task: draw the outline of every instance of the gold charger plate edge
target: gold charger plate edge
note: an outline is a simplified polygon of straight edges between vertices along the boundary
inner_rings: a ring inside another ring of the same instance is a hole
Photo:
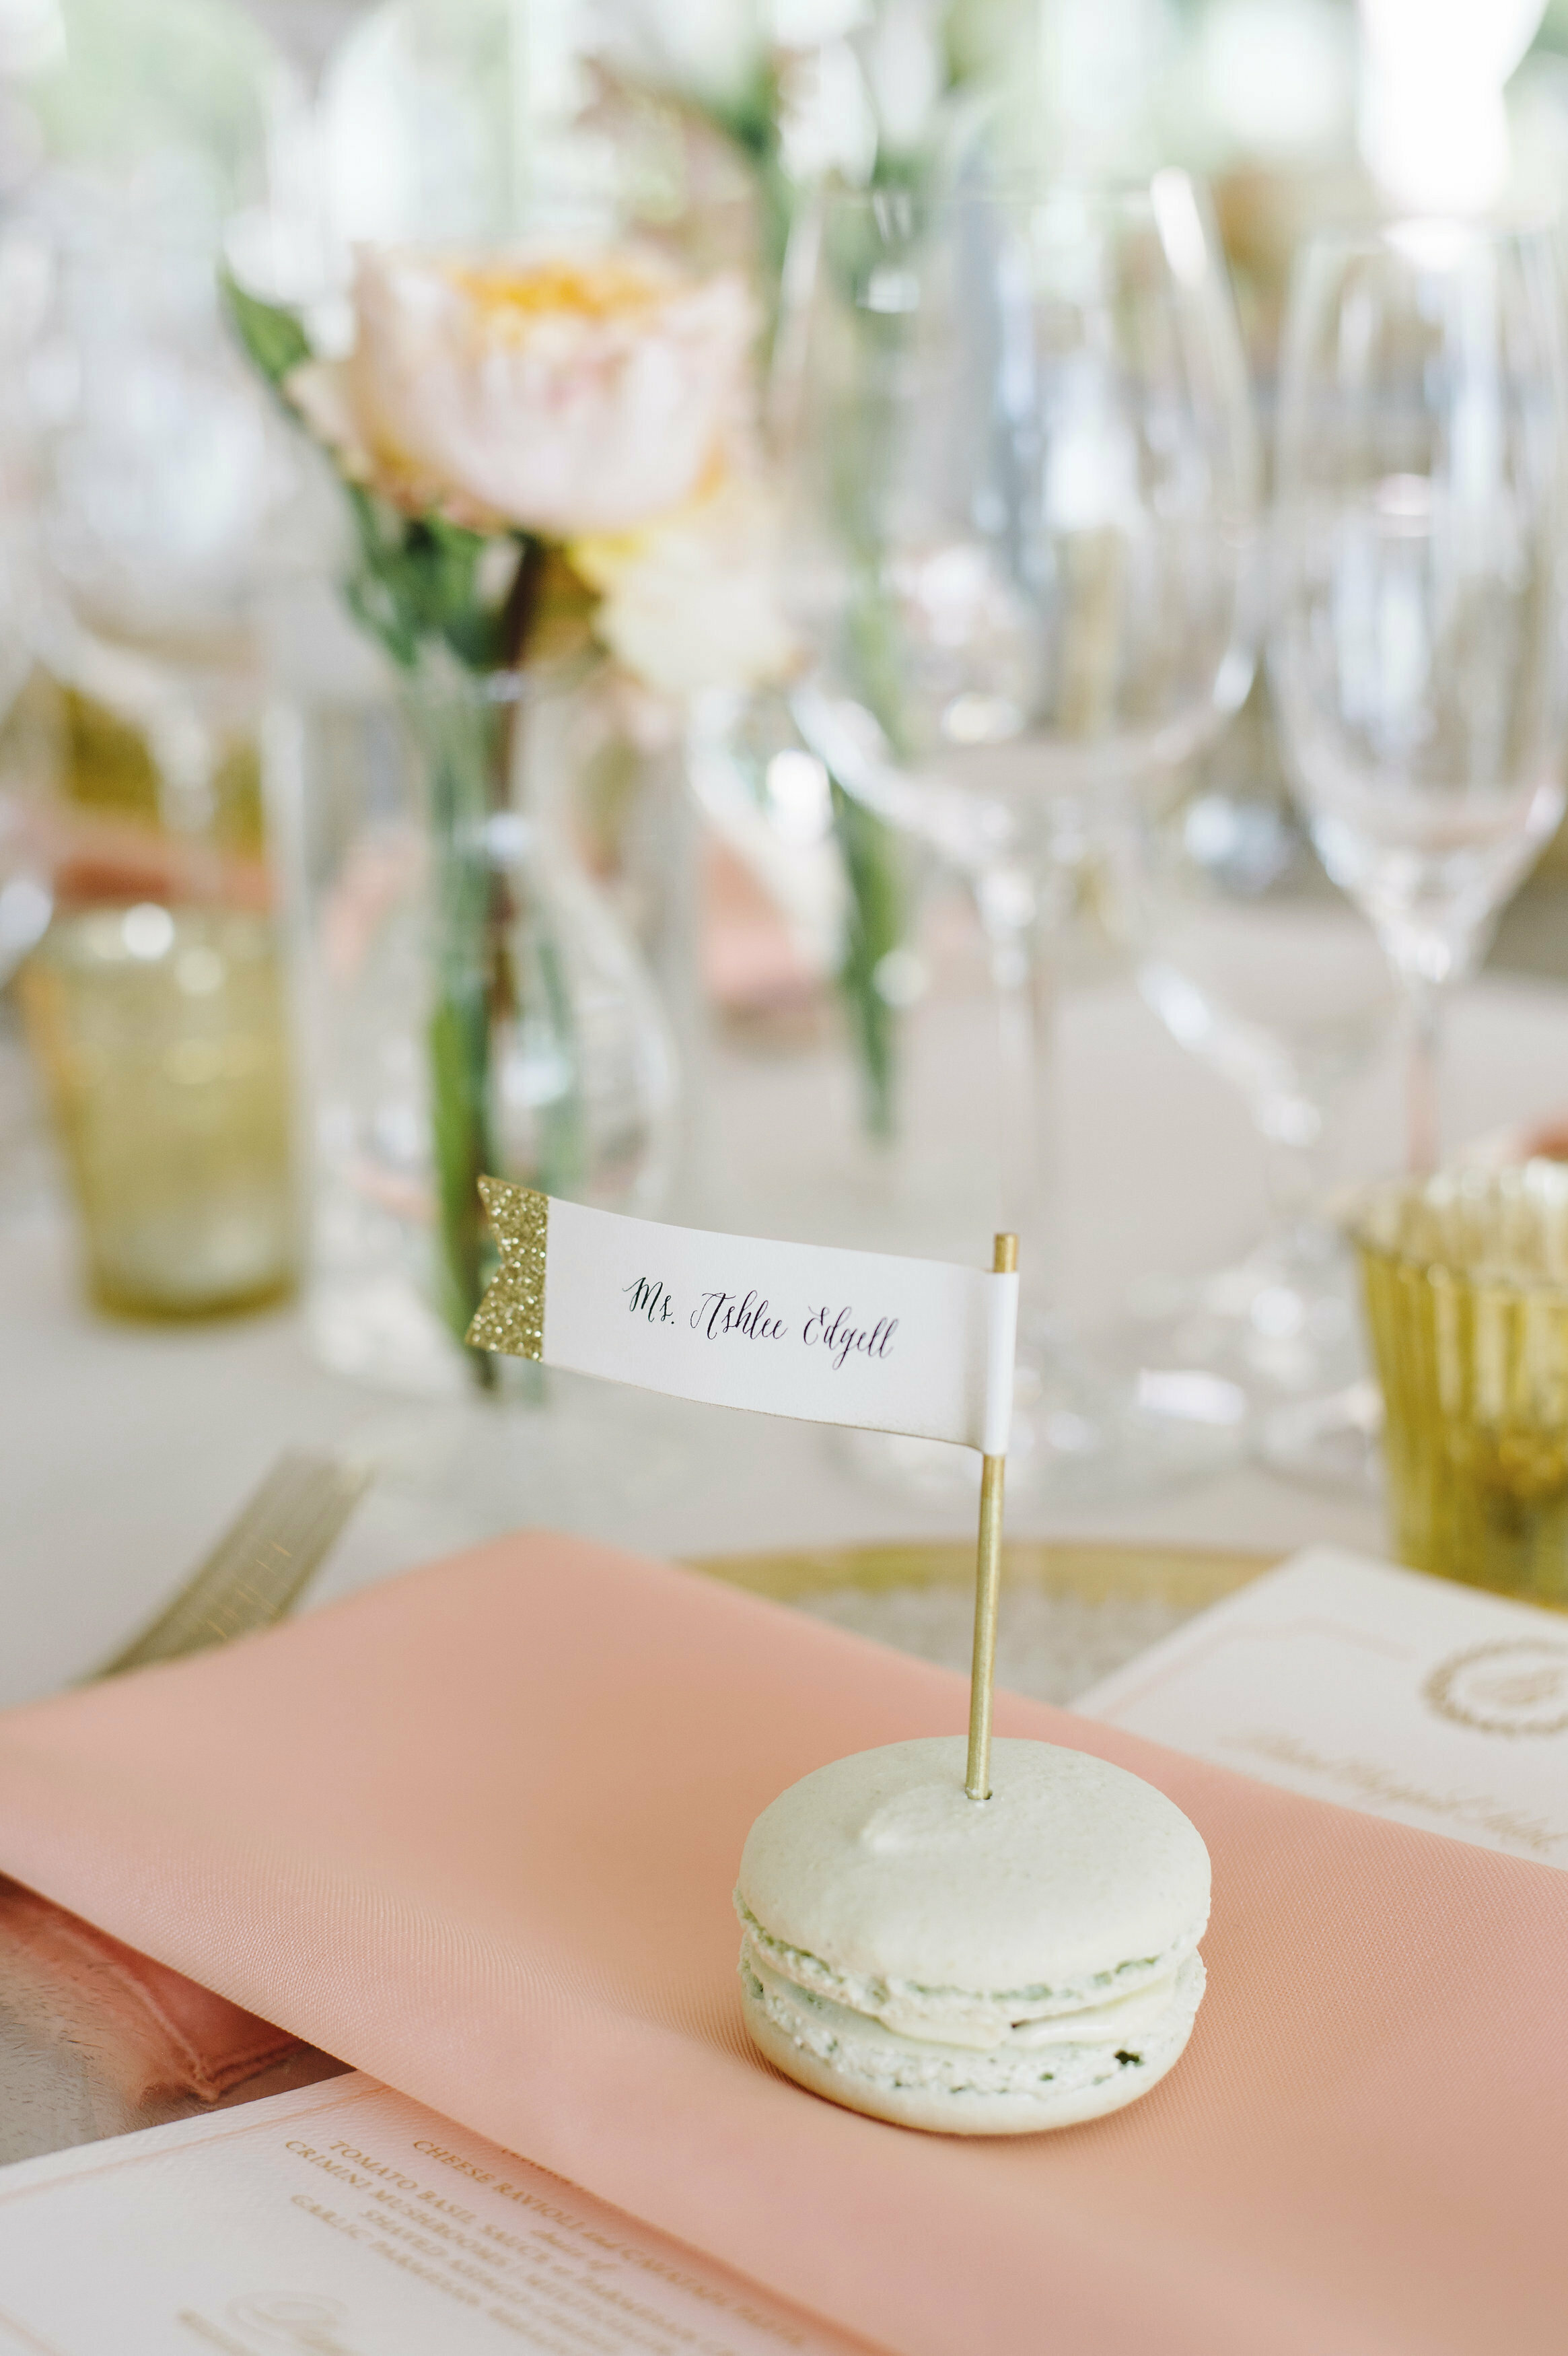
[[[1148,1599],[1194,1612],[1232,1593],[1282,1559],[1281,1554],[1210,1547],[1099,1541],[1012,1539],[1004,1544],[1003,1585],[1037,1587],[1098,1603]],[[793,1604],[846,1587],[875,1594],[910,1586],[973,1585],[976,1564],[975,1542],[971,1540],[912,1540],[688,1557],[688,1567],[773,1600]]]

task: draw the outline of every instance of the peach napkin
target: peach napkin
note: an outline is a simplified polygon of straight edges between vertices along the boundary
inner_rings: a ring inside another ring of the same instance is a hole
[[[1017,1697],[998,1700],[1002,1730],[1076,1743],[1148,1775],[1194,1816],[1215,1860],[1209,1993],[1185,2060],[1147,2100],[1108,2120],[1036,2139],[964,2141],[895,2130],[802,2094],[751,2056],[740,2024],[730,1887],[748,1823],[784,1783],[844,1751],[963,1725],[963,1681],[690,1574],[542,1535],[496,1543],[225,1651],[28,1708],[0,1720],[0,1867],[182,1972],[902,2356],[1042,2350],[1060,2356],[1561,2356],[1568,2312],[1559,2167],[1568,2090],[1561,1976],[1568,1949],[1568,1876],[1297,1798]]]

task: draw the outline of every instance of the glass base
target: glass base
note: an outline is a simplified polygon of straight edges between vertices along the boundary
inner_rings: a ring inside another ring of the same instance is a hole
[[[1381,1439],[1383,1414],[1381,1397],[1374,1382],[1362,1378],[1324,1395],[1278,1407],[1259,1420],[1253,1438],[1253,1454],[1269,1471],[1309,1485],[1373,1497],[1382,1494]]]
[[[1012,1506],[1090,1507],[1141,1496],[1222,1473],[1243,1460],[1245,1399],[1237,1387],[1201,1373],[1108,1373],[1059,1336],[1026,1341],[1019,1348],[1008,1466],[1008,1495]],[[838,1431],[833,1442],[848,1469],[886,1494],[923,1502],[937,1511],[966,1503],[979,1492],[980,1461],[973,1451],[930,1440],[873,1432]]]
[[[440,1521],[452,1545],[468,1544],[523,1527],[581,1528],[586,1498],[597,1500],[605,1527],[669,1501],[702,1476],[700,1440],[683,1420],[679,1404],[529,1365],[519,1369],[536,1383],[532,1398],[513,1391],[407,1408],[390,1408],[367,1416],[346,1444],[376,1465],[379,1493]]]
[[[1239,1264],[1193,1280],[1150,1279],[1136,1293],[1125,1347],[1144,1365],[1200,1370],[1239,1386],[1255,1407],[1324,1394],[1358,1379],[1364,1370],[1353,1272],[1349,1255],[1334,1230],[1313,1222],[1265,1239]]]
[[[401,1268],[316,1274],[309,1284],[305,1317],[315,1355],[330,1371],[372,1387],[432,1400],[461,1400],[475,1388],[471,1373],[450,1333]]]
[[[1372,1496],[1381,1489],[1381,1397],[1366,1375],[1354,1270],[1339,1234],[1325,1223],[1304,1221],[1267,1238],[1240,1264],[1192,1282],[1155,1280],[1142,1287],[1122,1346],[1146,1367],[1141,1383],[1167,1387],[1215,1379],[1234,1388],[1245,1402],[1248,1449],[1254,1460],[1285,1477],[1327,1489]]]

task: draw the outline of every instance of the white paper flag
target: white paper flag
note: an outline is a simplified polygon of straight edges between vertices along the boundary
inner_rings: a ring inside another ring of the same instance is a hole
[[[471,1344],[716,1405],[966,1444],[996,1457],[1005,1453],[1011,1409],[1019,1279],[944,1263],[685,1229],[606,1213],[487,1178],[479,1183],[502,1252],[502,1265],[468,1333]]]

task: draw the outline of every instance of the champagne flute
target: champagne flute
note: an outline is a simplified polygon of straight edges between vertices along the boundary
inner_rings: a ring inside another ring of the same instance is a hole
[[[1070,1369],[1040,1287],[1055,1222],[1041,1197],[1038,948],[1064,872],[1136,785],[1190,758],[1244,697],[1252,669],[1245,594],[1256,491],[1255,458],[1243,359],[1218,246],[1201,194],[1186,174],[1163,170],[1147,184],[997,184],[931,202],[897,190],[829,199],[790,276],[810,291],[782,327],[778,406],[788,480],[790,590],[816,667],[795,700],[803,732],[842,788],[933,845],[967,877],[989,947],[1000,1029],[1000,1220],[1025,1236],[1026,1327],[1040,1406],[1036,1430],[1018,1435],[1057,1494],[1104,1488],[1159,1451],[1154,1424]]]
[[[1328,873],[1369,916],[1406,1001],[1411,1041],[1408,1115],[1410,1168],[1425,1173],[1438,1159],[1437,1030],[1443,995],[1476,969],[1505,904],[1553,830],[1563,809],[1564,436],[1568,415],[1562,292],[1550,233],[1472,221],[1415,220],[1313,239],[1296,270],[1282,358],[1277,477],[1277,585],[1270,657],[1284,745],[1300,801]]]

